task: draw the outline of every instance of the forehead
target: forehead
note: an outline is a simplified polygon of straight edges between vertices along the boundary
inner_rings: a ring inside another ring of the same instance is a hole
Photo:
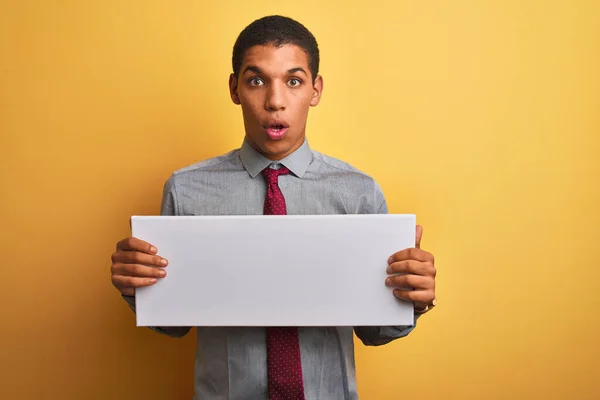
[[[259,45],[249,48],[245,53],[242,62],[242,72],[246,66],[256,66],[265,71],[274,73],[300,67],[305,69],[308,72],[309,67],[308,62],[308,57],[303,49],[295,45],[288,44],[278,47],[270,45]]]

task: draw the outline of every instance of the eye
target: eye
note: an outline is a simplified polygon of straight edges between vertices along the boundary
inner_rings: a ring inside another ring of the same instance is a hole
[[[294,87],[298,87],[302,83],[300,79],[296,78],[293,78],[288,81],[289,86]]]
[[[254,77],[249,80],[249,84],[252,86],[260,86],[264,85],[264,81],[260,78],[256,77]]]

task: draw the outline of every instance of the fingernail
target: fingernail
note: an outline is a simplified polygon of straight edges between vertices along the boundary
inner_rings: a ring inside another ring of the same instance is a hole
[[[393,256],[390,256],[388,260],[388,264],[392,264],[393,260]]]
[[[152,253],[156,253],[157,251],[156,247],[152,246],[150,249],[150,250]]]
[[[157,281],[157,279],[155,278],[151,278],[150,281],[150,283],[156,283]]]
[[[391,266],[388,266],[386,270],[386,271],[389,275],[391,272]]]
[[[397,289],[393,291],[394,296],[399,297],[400,290]]]
[[[159,276],[161,277],[165,277],[166,275],[166,271],[162,270],[159,271]]]
[[[387,286],[388,285],[389,286],[391,282],[391,279],[389,278],[387,278],[385,282]]]
[[[161,264],[166,266],[168,262],[167,260],[163,258],[163,259],[160,260],[160,262]]]

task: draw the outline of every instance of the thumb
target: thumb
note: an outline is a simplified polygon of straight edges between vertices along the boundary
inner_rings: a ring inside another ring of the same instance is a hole
[[[416,228],[416,242],[415,247],[420,249],[420,244],[423,232],[423,228],[421,225],[417,225]]]

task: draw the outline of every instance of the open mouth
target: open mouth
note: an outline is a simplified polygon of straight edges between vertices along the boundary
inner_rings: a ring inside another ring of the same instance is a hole
[[[280,139],[284,136],[288,129],[288,125],[286,123],[282,122],[273,122],[268,124],[269,125],[265,128],[267,133],[271,139]]]

